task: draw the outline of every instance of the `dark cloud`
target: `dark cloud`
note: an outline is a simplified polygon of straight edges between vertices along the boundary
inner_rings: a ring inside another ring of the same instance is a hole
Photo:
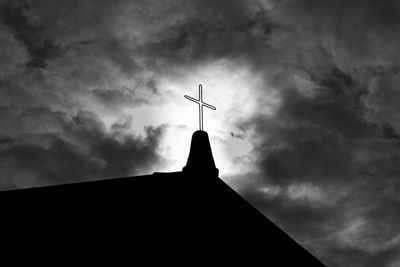
[[[61,55],[61,48],[54,43],[45,36],[39,26],[30,23],[24,13],[29,7],[29,3],[20,1],[3,1],[0,5],[0,22],[9,27],[15,38],[25,46],[29,54],[29,59],[26,63],[26,66],[30,68],[41,68],[45,67],[45,60]]]
[[[135,121],[120,119],[116,121],[108,122],[112,126],[105,126],[103,110],[116,113],[119,108],[150,103],[148,99],[157,93],[157,81],[150,75],[146,78],[141,78],[144,71],[136,62],[133,49],[135,44],[119,30],[118,13],[124,9],[129,1],[110,2],[86,1],[0,1],[0,39],[2,43],[0,50],[0,141],[0,156],[1,160],[0,183],[1,190],[140,174],[155,171],[151,168],[164,161],[158,154],[158,145],[166,126],[148,126],[141,136],[130,133]],[[131,5],[139,10],[140,4],[135,3]],[[134,82],[121,82],[129,78]]]
[[[252,65],[268,65],[269,59],[275,56],[273,47],[268,42],[272,30],[280,26],[272,21],[265,10],[253,10],[252,6],[242,1],[214,1],[210,2],[204,1],[193,1],[196,11],[190,17],[185,20],[179,20],[164,29],[163,34],[158,34],[154,41],[147,42],[142,46],[138,47],[137,52],[142,55],[146,55],[146,64],[152,68],[159,67],[168,69],[168,66],[182,66],[192,67],[205,62],[217,59],[231,59],[236,61],[243,60]],[[157,62],[157,66],[153,65]]]
[[[82,112],[70,118],[63,113],[55,113],[44,110],[31,110],[30,113],[42,113],[40,120],[42,125],[46,117],[51,120],[58,120],[59,134],[54,133],[31,135],[29,139],[25,137],[10,144],[11,138],[4,138],[1,144],[0,157],[2,164],[1,177],[3,177],[1,186],[7,188],[14,188],[82,181],[103,178],[108,178],[134,175],[149,170],[155,163],[159,163],[163,160],[157,153],[158,144],[166,126],[156,127],[149,127],[145,129],[145,136],[134,136],[129,133],[130,121],[115,123],[112,127],[112,131],[108,133],[103,123],[93,113]],[[23,176],[30,176],[25,182]],[[50,124],[55,127],[55,122]],[[38,119],[37,115],[32,117]]]
[[[382,4],[372,1],[282,1],[270,12],[275,20],[283,25],[275,30],[283,38],[283,46],[278,50],[283,61],[274,62],[277,66],[286,65],[284,75],[272,77],[268,74],[269,84],[275,87],[281,102],[273,117],[257,113],[253,119],[242,123],[242,129],[253,129],[258,145],[255,150],[260,173],[254,186],[244,187],[242,194],[251,202],[284,229],[325,261],[330,266],[397,266],[400,254],[398,198],[395,194],[399,186],[397,161],[399,156],[398,137],[398,84],[397,77],[398,55],[393,46],[400,41],[394,33],[400,24],[396,15],[400,7],[396,1],[388,1]],[[307,81],[306,88],[293,76]],[[294,46],[287,41],[296,41]]]
[[[117,106],[119,106],[146,103],[150,103],[150,101],[144,97],[138,94],[134,88],[122,88],[118,90],[112,89],[103,89],[99,88],[92,91],[94,98],[98,100],[101,104],[110,108]]]
[[[348,76],[338,77],[336,71],[333,71],[328,79],[325,75],[316,81],[316,88],[313,96],[306,96],[292,88],[285,90],[282,94],[282,103],[272,120],[260,121],[262,117],[256,120],[258,131],[264,135],[268,135],[268,139],[273,140],[271,145],[266,146],[262,152],[267,157],[259,157],[264,160],[261,164],[270,178],[281,182],[291,178],[303,180],[319,178],[330,180],[334,177],[348,179],[347,174],[357,170],[353,158],[351,146],[355,146],[370,134],[374,130],[363,116],[360,104],[360,94],[350,91],[355,90],[357,86],[350,82]]]

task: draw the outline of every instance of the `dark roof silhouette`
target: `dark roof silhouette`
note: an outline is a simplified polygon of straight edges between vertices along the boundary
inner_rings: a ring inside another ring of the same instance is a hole
[[[166,173],[155,173],[151,175],[113,179],[2,192],[0,194],[0,199],[6,214],[5,225],[2,229],[19,229],[13,233],[16,238],[23,237],[22,244],[30,240],[33,244],[45,238],[50,246],[66,246],[71,243],[69,250],[74,251],[78,248],[84,251],[95,249],[98,254],[113,255],[117,258],[125,257],[131,261],[144,260],[148,263],[179,264],[190,266],[200,262],[212,266],[218,262],[224,266],[229,262],[246,262],[246,266],[253,266],[253,262],[262,262],[264,266],[324,266],[322,263],[286,234],[217,177],[219,171],[215,166],[207,133],[203,131],[198,131],[193,134],[190,153],[187,163],[182,172]]]

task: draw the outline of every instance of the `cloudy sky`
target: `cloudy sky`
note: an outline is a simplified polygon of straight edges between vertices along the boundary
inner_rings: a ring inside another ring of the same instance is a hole
[[[186,94],[196,97],[199,83],[203,84],[204,100],[217,107],[216,111],[205,109],[204,127],[209,134],[220,177],[289,234],[329,266],[400,266],[400,52],[400,2],[393,0],[382,1],[354,0],[190,0],[107,1],[103,0],[0,0],[0,190],[4,190],[151,173],[155,171],[178,171],[184,166],[188,154],[191,134],[198,128],[196,105],[182,97]]]

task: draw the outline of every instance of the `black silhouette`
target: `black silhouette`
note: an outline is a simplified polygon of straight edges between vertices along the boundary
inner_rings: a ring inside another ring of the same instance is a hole
[[[189,155],[186,166],[183,169],[183,173],[186,175],[191,176],[199,174],[203,176],[209,176],[218,177],[219,170],[216,168],[215,163],[213,158],[210,144],[207,132],[199,130],[194,133],[192,138],[190,150]]]
[[[156,173],[145,176],[120,178],[73,184],[0,192],[0,199],[4,209],[2,224],[4,231],[11,232],[14,239],[21,240],[25,246],[36,246],[37,241],[45,242],[51,247],[68,251],[66,257],[74,257],[77,251],[84,251],[84,255],[95,249],[94,257],[109,257],[114,260],[123,260],[129,263],[138,263],[143,259],[147,265],[166,266],[180,264],[187,266],[199,265],[203,266],[226,265],[231,262],[236,264],[244,262],[243,266],[254,266],[256,262],[261,262],[263,266],[325,266],[287,235],[218,178],[218,170],[215,165],[207,133],[203,131],[197,131],[193,134],[190,152],[187,163],[182,172],[166,173]]]

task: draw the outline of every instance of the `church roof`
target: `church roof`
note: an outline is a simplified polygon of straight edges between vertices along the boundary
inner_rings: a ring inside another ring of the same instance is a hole
[[[151,175],[111,179],[80,183],[19,190],[0,193],[0,203],[13,203],[11,207],[6,208],[7,217],[13,228],[21,224],[22,235],[43,238],[43,234],[56,227],[56,243],[72,239],[77,246],[84,244],[91,247],[108,247],[112,249],[124,247],[130,251],[131,259],[138,259],[149,253],[154,257],[147,258],[149,262],[177,263],[188,257],[194,262],[206,260],[211,264],[217,260],[239,260],[248,262],[261,261],[266,266],[324,266],[324,265],[218,178],[207,134],[196,132],[193,136],[190,154],[187,164],[182,172],[166,173],[155,173]],[[207,164],[202,170],[200,162]],[[27,223],[30,227],[22,227]],[[194,265],[189,262],[186,266]]]

